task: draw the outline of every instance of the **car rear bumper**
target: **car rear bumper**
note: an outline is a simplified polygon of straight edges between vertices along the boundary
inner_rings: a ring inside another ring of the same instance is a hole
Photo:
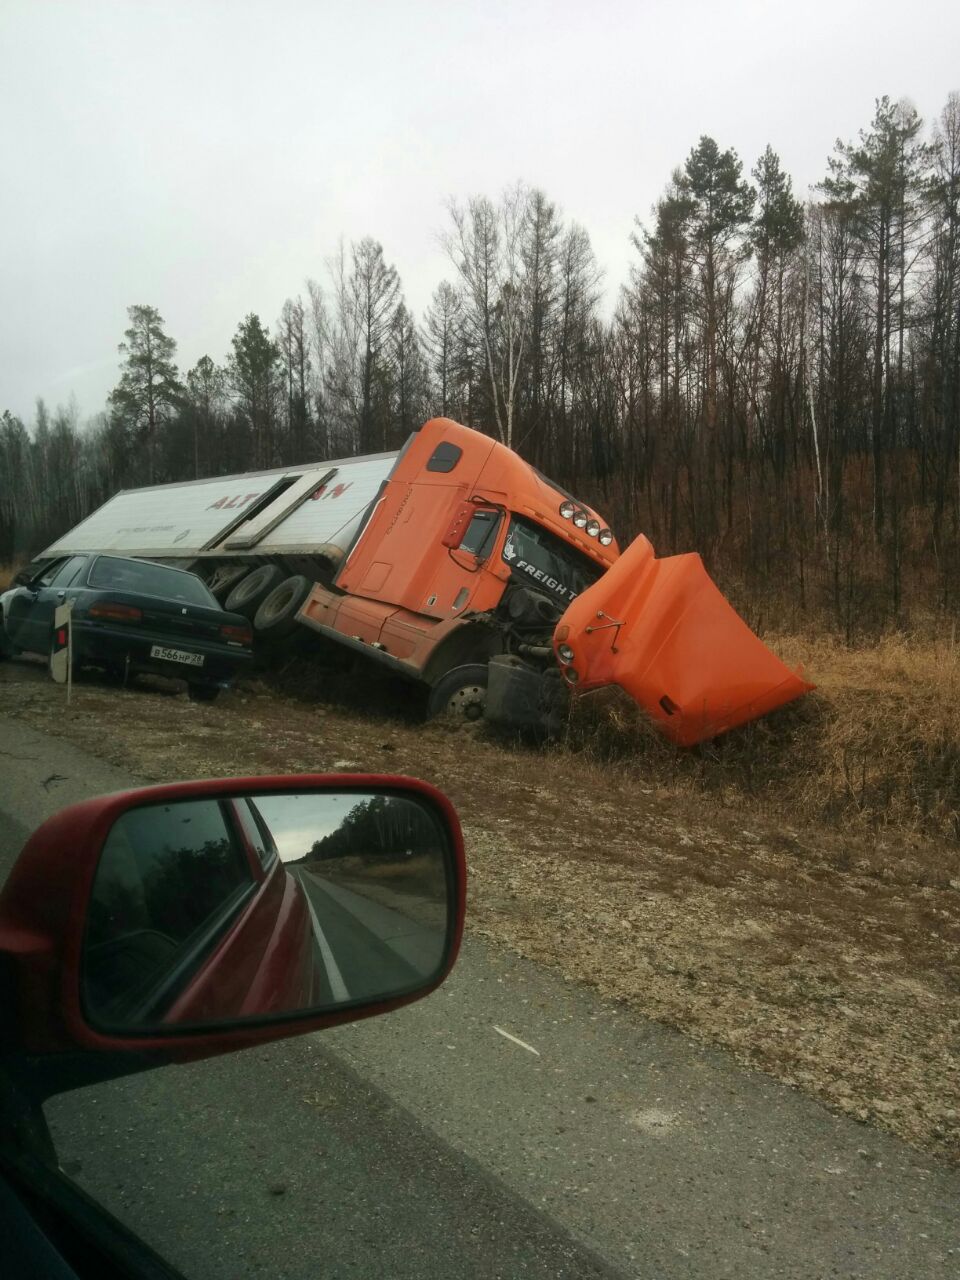
[[[75,661],[121,667],[129,671],[157,674],[193,682],[228,686],[238,672],[246,668],[252,660],[252,652],[246,649],[148,632],[137,632],[127,628],[86,624],[77,619],[73,628],[73,642]],[[151,652],[154,646],[202,656],[204,662],[200,665],[154,657]]]

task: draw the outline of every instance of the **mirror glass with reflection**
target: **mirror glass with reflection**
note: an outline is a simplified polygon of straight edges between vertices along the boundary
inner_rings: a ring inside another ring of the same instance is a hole
[[[93,881],[83,948],[82,993],[85,1016],[96,1029],[141,1033],[283,1015],[387,999],[421,989],[437,979],[447,958],[453,901],[450,836],[431,804],[413,795],[326,791],[191,799],[136,808],[123,813],[107,837]]]

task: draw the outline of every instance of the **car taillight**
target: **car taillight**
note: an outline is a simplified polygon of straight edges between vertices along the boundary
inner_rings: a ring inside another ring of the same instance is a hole
[[[220,627],[220,635],[222,639],[229,643],[241,644],[248,647],[252,645],[253,637],[252,629],[248,626],[239,626],[226,624]]]
[[[128,605],[104,602],[91,605],[87,612],[87,617],[107,621],[130,623],[137,623],[142,621],[142,611],[137,607]]]

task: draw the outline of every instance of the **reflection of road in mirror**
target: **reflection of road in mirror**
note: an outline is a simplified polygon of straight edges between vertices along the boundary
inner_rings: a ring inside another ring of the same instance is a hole
[[[300,866],[293,870],[305,894],[331,993],[338,1002],[370,997],[384,991],[399,991],[429,980],[437,973],[443,958],[445,931],[443,922],[428,923],[395,906],[391,907]],[[420,901],[419,906],[430,907],[436,905]],[[411,899],[409,906],[419,901]]]
[[[431,978],[441,966],[446,934],[446,886],[442,859],[443,835],[433,815],[422,804],[406,797],[358,793],[332,796],[260,796],[253,799],[289,871],[294,874],[305,895],[324,968],[326,984],[334,998],[340,1002],[367,997],[388,989],[398,991]]]

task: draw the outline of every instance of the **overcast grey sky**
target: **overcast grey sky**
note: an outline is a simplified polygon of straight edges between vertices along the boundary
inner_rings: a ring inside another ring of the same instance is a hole
[[[254,310],[272,330],[284,298],[299,291],[306,276],[321,278],[340,237],[376,236],[401,274],[406,296],[419,315],[448,266],[438,243],[449,195],[496,194],[519,178],[540,187],[588,231],[603,269],[610,304],[628,270],[633,217],[643,216],[702,132],[736,148],[749,169],[768,140],[779,152],[801,195],[822,175],[833,141],[869,124],[876,95],[908,96],[929,121],[960,84],[960,3],[941,0],[806,3],[586,0],[352,0],[164,0],[0,0],[0,405],[30,419],[37,394],[53,405],[75,394],[84,415],[98,411],[116,381],[127,305],[146,302],[160,309],[184,369],[206,353],[221,361],[241,317]]]

